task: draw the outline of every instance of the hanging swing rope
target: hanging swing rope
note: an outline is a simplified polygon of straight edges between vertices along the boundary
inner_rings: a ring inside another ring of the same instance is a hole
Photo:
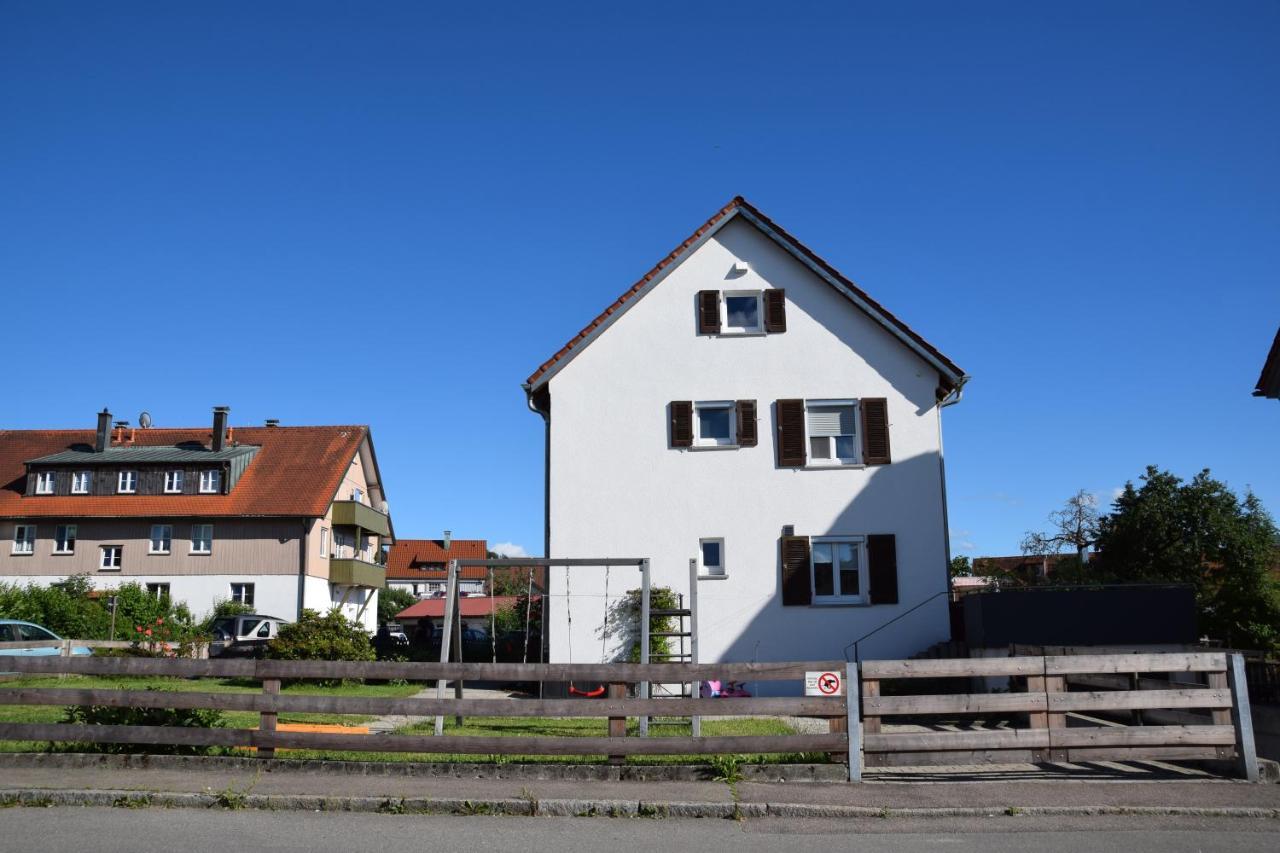
[[[569,663],[572,663],[572,609],[571,602],[572,596],[569,586],[569,570],[567,565],[565,571],[566,576],[565,591],[568,633],[568,643]],[[571,680],[568,689],[570,694],[590,698],[597,698],[605,695],[606,687],[602,684],[591,690],[585,691],[577,689]],[[608,604],[608,587],[610,566],[606,565],[604,601],[606,615]],[[606,639],[604,630],[602,633],[602,663],[604,655]]]
[[[531,618],[532,595],[534,572],[534,567],[530,565],[528,575],[528,581],[526,597],[526,617],[524,629],[525,636],[522,663],[528,664],[528,658]]]
[[[605,569],[604,600],[604,606],[601,637],[601,663],[606,663],[608,628],[609,600],[609,585],[611,568],[607,565]]]
[[[491,628],[490,632],[491,638],[492,662],[497,664],[496,643],[496,603],[494,583],[494,567],[488,567],[488,583],[489,605],[491,620]]]

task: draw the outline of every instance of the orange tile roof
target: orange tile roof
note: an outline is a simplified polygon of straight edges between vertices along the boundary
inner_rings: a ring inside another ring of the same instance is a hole
[[[587,342],[593,332],[641,292],[648,283],[669,266],[678,261],[686,251],[723,220],[739,210],[744,211],[774,231],[777,235],[885,318],[887,324],[897,329],[934,357],[957,377],[964,377],[964,371],[911,328],[873,299],[868,294],[793,236],[776,224],[741,196],[737,196],[717,212],[676,248],[660,261],[532,374],[526,381],[527,386],[533,386],[559,362],[570,357]]]
[[[444,549],[442,540],[428,540],[402,539],[395,542],[389,550],[386,575],[388,579],[443,580],[446,576],[443,566],[449,559],[485,559],[487,555],[487,540],[452,540],[448,552]],[[460,576],[465,579],[487,579],[488,570],[483,567],[465,567]],[[428,569],[420,564],[437,564],[442,568]]]
[[[235,427],[231,431],[234,442],[262,447],[229,495],[102,495],[24,496],[26,461],[65,450],[76,444],[94,444],[95,430],[0,430],[0,517],[193,517],[266,516],[322,517],[326,513],[349,464],[369,432],[367,426]],[[133,432],[133,447],[170,446],[185,442],[210,443],[212,431],[208,427],[185,429],[138,429]]]

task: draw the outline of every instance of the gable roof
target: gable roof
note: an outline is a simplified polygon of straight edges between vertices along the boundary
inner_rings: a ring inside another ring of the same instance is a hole
[[[497,611],[513,606],[520,599],[512,596],[499,596],[493,597],[486,596],[482,597],[459,597],[459,615],[465,618],[488,616]],[[404,619],[443,618],[446,598],[435,598],[423,599],[396,614],[396,620]]]
[[[859,308],[937,369],[947,390],[961,387],[969,378],[962,369],[860,288],[793,236],[776,224],[739,195],[723,207],[626,291],[532,374],[524,385],[530,394],[544,384],[592,340],[682,260],[690,251],[709,239],[733,218],[741,216],[848,298]]]
[[[1280,399],[1280,330],[1278,330],[1256,385],[1253,396],[1267,397],[1274,399]]]
[[[442,580],[447,577],[443,567],[450,559],[485,559],[487,555],[487,540],[452,540],[448,551],[444,549],[442,540],[428,540],[402,539],[395,542],[389,550],[386,569],[387,579]],[[470,580],[487,578],[488,570],[484,567],[465,567],[460,573],[461,578]],[[414,568],[423,564],[437,565],[441,568]]]
[[[238,445],[260,448],[230,493],[218,495],[91,495],[25,496],[26,462],[71,450],[74,445],[93,445],[95,430],[0,430],[0,517],[16,518],[29,517],[216,517],[247,516],[324,517],[350,463],[369,433],[366,426],[308,426],[300,427],[234,427],[233,434]],[[172,448],[189,443],[210,444],[211,432],[208,427],[185,429],[134,429],[132,448]]]

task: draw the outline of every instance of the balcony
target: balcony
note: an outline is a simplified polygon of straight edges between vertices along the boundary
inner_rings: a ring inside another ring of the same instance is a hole
[[[333,584],[371,588],[385,588],[386,574],[384,566],[358,559],[342,558],[330,558],[329,565],[329,582]]]
[[[381,536],[389,536],[391,532],[388,516],[358,501],[342,500],[332,502],[332,524],[337,525],[354,525]]]

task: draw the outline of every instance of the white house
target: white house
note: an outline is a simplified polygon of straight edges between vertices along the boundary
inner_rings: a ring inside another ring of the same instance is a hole
[[[949,636],[947,601],[949,552],[941,429],[941,409],[958,400],[967,377],[959,367],[849,280],[740,197],[726,205],[533,374],[525,385],[530,405],[546,422],[546,553],[552,557],[650,557],[654,583],[688,593],[688,560],[699,559],[699,632],[701,660],[767,661],[841,659],[849,643],[904,614],[903,618],[860,645],[860,657],[907,656]],[[550,571],[550,660],[588,662],[618,652],[601,646],[603,569],[573,569],[567,598],[563,569]],[[610,600],[639,584],[634,570],[612,570]]]

